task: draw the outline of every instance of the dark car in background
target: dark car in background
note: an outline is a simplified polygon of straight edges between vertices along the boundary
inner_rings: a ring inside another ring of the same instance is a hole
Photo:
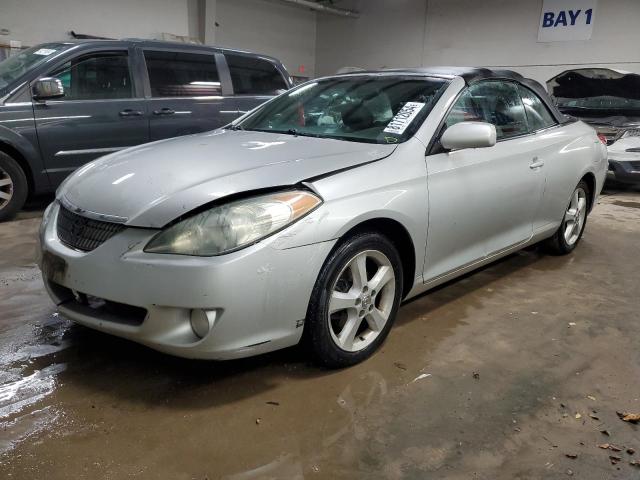
[[[562,113],[576,117],[590,124],[607,143],[609,168],[607,180],[617,183],[633,184],[640,185],[640,75],[606,68],[581,68],[563,72],[547,81],[547,89]]]
[[[31,48],[0,62],[0,221],[8,218],[21,208],[28,195],[52,192],[68,175],[82,165],[100,156],[147,142],[211,130],[226,124],[291,86],[291,80],[284,66],[275,58],[233,50],[186,44],[140,40],[89,40],[44,44]],[[175,168],[180,168],[178,157]]]

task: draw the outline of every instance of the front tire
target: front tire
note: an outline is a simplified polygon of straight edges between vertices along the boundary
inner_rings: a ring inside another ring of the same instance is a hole
[[[553,236],[547,240],[545,246],[550,253],[558,255],[565,255],[571,253],[576,247],[582,237],[583,232],[586,225],[588,209],[589,187],[585,181],[581,181],[576,187],[573,193],[560,226]]]
[[[0,152],[0,222],[12,218],[22,207],[26,201],[28,190],[28,185],[26,177],[22,169],[16,161],[5,153]]]
[[[403,288],[403,275],[401,259],[394,244],[384,236],[374,232],[363,232],[355,235],[342,242],[331,254],[322,268],[313,290],[308,309],[303,342],[310,348],[313,359],[321,365],[330,368],[341,368],[356,364],[369,357],[384,341],[394,321],[401,300]]]

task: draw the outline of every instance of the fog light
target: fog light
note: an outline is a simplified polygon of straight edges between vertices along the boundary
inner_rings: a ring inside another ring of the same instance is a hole
[[[209,316],[207,311],[200,309],[192,309],[190,315],[190,321],[191,327],[195,335],[200,338],[204,338],[208,334],[210,330],[212,325],[212,321],[210,321]],[[214,316],[215,319],[215,312],[211,312]]]

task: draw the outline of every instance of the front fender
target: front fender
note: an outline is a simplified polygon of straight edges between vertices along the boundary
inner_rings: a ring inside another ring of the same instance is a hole
[[[13,150],[17,151],[26,163],[29,170],[25,174],[31,173],[34,185],[36,191],[41,191],[50,187],[48,177],[45,172],[45,167],[41,157],[37,143],[37,138],[35,134],[35,125],[33,121],[33,115],[31,111],[22,113],[20,115],[28,117],[14,120],[21,120],[19,126],[13,129],[0,125],[0,145],[4,144],[8,146]],[[29,140],[26,136],[33,136],[33,141]],[[4,120],[7,115],[1,115]],[[7,112],[2,111],[3,114]]]
[[[369,220],[378,219],[389,219],[400,223],[410,235],[415,251],[416,266],[420,274],[424,261],[428,223],[428,199],[426,169],[423,143],[411,140],[401,146],[387,158],[332,175],[313,182],[311,186],[323,199],[324,203],[315,211],[281,233],[273,247],[283,249],[338,239],[344,236],[348,231]]]

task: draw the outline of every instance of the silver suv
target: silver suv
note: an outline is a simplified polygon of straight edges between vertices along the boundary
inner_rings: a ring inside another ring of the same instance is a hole
[[[140,40],[92,40],[43,44],[29,49],[0,63],[0,221],[8,218],[20,209],[29,195],[51,192],[74,170],[97,157],[132,146],[161,139],[212,130],[226,124],[275,95],[290,88],[291,80],[283,65],[275,58],[243,52],[204,46]]]

